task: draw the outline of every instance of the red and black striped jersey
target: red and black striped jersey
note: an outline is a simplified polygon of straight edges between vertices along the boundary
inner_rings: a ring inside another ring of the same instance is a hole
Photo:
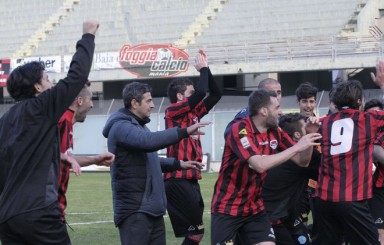
[[[384,187],[384,163],[380,163],[375,166],[377,166],[375,171],[373,175],[373,183],[374,187],[380,188]],[[381,132],[377,138],[375,140],[374,144],[377,145],[378,145],[384,148],[384,132]]]
[[[247,160],[254,155],[270,155],[274,154],[278,151],[282,151],[292,146],[294,143],[290,137],[283,131],[279,128],[269,130],[265,133],[260,133],[254,125],[249,116],[234,124],[226,137],[225,145],[219,175],[215,185],[211,209],[212,213],[221,213],[233,216],[245,216],[254,215],[265,209],[261,197],[262,187],[266,173],[261,174],[250,168]]]
[[[199,122],[200,119],[208,113],[203,100],[196,105],[196,107],[191,110],[187,98],[182,101],[178,103],[174,103],[169,106],[166,110],[165,115],[165,123],[166,128],[178,127],[183,128],[188,127]],[[200,139],[200,136],[194,135],[190,135],[192,136],[183,139],[177,143],[168,147],[167,150],[167,157],[173,157],[178,160],[189,161],[195,161],[202,162],[203,157]],[[164,178],[167,179],[171,178],[186,179],[201,179],[201,175],[200,170],[196,169],[189,169],[187,170],[179,170],[165,173]]]
[[[323,118],[320,132],[322,135],[322,149],[323,157],[320,165],[318,182],[316,195],[323,200],[332,202],[365,200],[372,197],[372,174],[373,148],[374,140],[377,135],[378,128],[384,126],[384,111],[373,111],[363,112],[351,109],[346,109]]]
[[[72,121],[74,116],[74,112],[68,109],[59,120],[59,128],[61,140],[60,152],[63,153],[71,152],[73,148],[73,125]],[[66,195],[68,185],[70,170],[71,166],[65,163],[61,162],[60,165],[60,171],[58,181],[58,198],[60,206],[62,210],[62,219],[64,219],[65,213],[65,209],[67,204]]]

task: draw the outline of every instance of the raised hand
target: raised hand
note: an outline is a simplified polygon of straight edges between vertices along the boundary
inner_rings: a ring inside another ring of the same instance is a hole
[[[384,90],[384,61],[379,61],[379,62],[376,66],[376,76],[375,74],[371,72],[371,75],[373,82],[383,90]]]
[[[208,67],[208,60],[206,55],[204,51],[205,50],[200,49],[198,54],[197,55],[195,59],[195,65],[194,65],[197,71],[199,71],[204,67]]]
[[[83,34],[87,34],[88,33],[94,35],[95,35],[97,30],[99,27],[99,23],[97,21],[93,20],[88,20],[83,22]]]

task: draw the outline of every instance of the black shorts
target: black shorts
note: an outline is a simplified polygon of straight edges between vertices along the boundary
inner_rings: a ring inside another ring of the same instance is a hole
[[[149,215],[144,213],[134,213],[129,216],[118,226],[120,235],[121,245],[131,245],[166,244],[165,225],[163,216],[155,217]]]
[[[384,188],[375,188],[374,186],[373,191],[373,198],[369,200],[369,203],[372,216],[375,223],[378,229],[384,229]]]
[[[204,204],[200,190],[200,187],[197,180],[171,179],[165,181],[165,187],[167,199],[167,208],[174,232],[176,237],[182,237],[191,234],[189,235],[204,234],[204,229],[203,220]]]
[[[11,244],[13,245],[18,244],[41,245],[41,244],[48,245],[70,245],[71,243],[67,231],[66,224],[61,219],[62,211],[58,203],[54,203],[47,207],[15,216],[4,223],[0,225],[0,240],[3,245]]]
[[[261,211],[261,212],[253,216],[248,216],[244,217],[240,216],[232,216],[224,214],[212,213],[211,216],[211,244],[220,245],[230,244],[237,239],[241,242],[242,245],[248,245],[255,244],[268,241],[275,242],[275,237],[274,232],[271,226],[267,215],[265,211]]]
[[[330,202],[324,201],[317,197],[315,204],[315,207],[317,211],[318,232],[318,236],[311,244],[318,245],[341,244],[345,238],[351,245],[380,245],[378,231],[371,214],[367,200],[346,202]]]

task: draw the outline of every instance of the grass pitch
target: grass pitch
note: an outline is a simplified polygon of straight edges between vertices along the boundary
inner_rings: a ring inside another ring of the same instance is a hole
[[[73,231],[69,227],[68,230],[73,245],[86,245],[90,244],[101,245],[114,245],[120,244],[118,229],[114,226],[113,219],[112,197],[111,188],[110,177],[109,173],[84,173],[78,177],[72,174],[70,180],[68,194],[67,220]],[[203,179],[199,182],[201,187],[202,194],[205,204],[204,222],[205,226],[205,236],[200,244],[205,245],[210,244],[210,224],[211,218],[210,213],[211,201],[214,185],[217,178],[217,173],[203,173]],[[182,240],[174,237],[173,232],[168,215],[165,217],[167,245],[180,245]]]

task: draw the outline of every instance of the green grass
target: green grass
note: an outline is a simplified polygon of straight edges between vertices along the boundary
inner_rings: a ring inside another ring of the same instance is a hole
[[[110,177],[109,173],[84,173],[78,177],[71,175],[68,194],[67,221],[74,230],[68,229],[69,234],[71,238],[72,244],[80,245],[91,244],[103,245],[120,244],[118,229],[113,224],[113,218],[112,197],[110,183]],[[212,194],[214,185],[217,178],[217,173],[203,173],[203,178],[200,182],[202,194],[205,204],[204,222],[205,226],[205,236],[203,240],[200,244],[205,245],[210,244],[210,212]],[[174,237],[173,232],[168,215],[165,217],[167,245],[180,245],[182,240]]]

